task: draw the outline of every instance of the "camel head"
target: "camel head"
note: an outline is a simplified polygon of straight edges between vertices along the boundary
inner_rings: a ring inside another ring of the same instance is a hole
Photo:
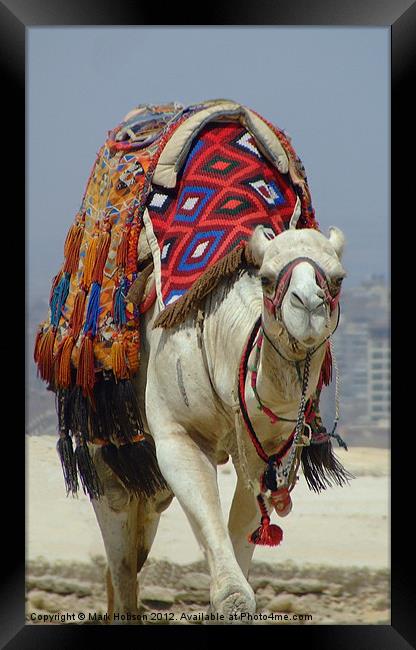
[[[334,227],[330,228],[328,237],[314,229],[288,229],[272,239],[261,225],[254,232],[248,244],[249,250],[258,269],[262,284],[264,305],[263,312],[264,323],[271,333],[278,335],[282,325],[290,336],[302,347],[308,349],[314,347],[324,340],[336,327],[338,316],[337,301],[341,287],[342,281],[346,274],[341,262],[345,239],[342,231]]]

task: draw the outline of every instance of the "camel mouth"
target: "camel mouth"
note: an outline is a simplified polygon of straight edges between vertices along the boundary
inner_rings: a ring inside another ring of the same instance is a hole
[[[328,332],[325,326],[326,320],[315,315],[311,318],[311,314],[305,309],[293,308],[292,305],[286,303],[283,309],[281,320],[282,324],[292,339],[296,341],[299,346],[308,350],[320,344],[323,339],[327,336]]]
[[[318,346],[321,340],[319,337],[308,337],[306,338],[299,338],[295,339],[298,348],[307,352],[312,350]]]
[[[303,344],[309,347],[311,347],[316,343],[316,339],[312,337],[308,337],[302,341]]]

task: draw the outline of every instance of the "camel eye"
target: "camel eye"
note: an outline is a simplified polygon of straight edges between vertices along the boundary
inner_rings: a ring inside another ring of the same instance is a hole
[[[267,291],[271,290],[273,285],[273,282],[269,277],[265,276],[261,276],[261,280],[262,288]]]
[[[332,279],[330,283],[330,289],[331,293],[337,293],[340,291],[344,277],[345,276],[339,276],[332,278]]]

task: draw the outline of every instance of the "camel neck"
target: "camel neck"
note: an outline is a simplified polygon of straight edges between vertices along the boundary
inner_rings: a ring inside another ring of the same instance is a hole
[[[225,402],[228,402],[232,393],[242,355],[249,336],[262,313],[263,297],[261,286],[258,278],[244,273],[231,288],[223,288],[221,296],[213,296],[207,301],[206,318],[206,331],[205,342],[211,377],[217,392]],[[265,336],[261,351],[258,372],[257,385],[260,396],[266,405],[287,417],[296,417],[297,407],[301,391],[298,371],[303,372],[303,359],[307,355],[302,352],[294,354],[287,342],[282,327],[282,332],[278,339],[275,334],[271,342]],[[324,351],[322,346],[322,351],[318,351],[313,356],[311,371],[311,385],[317,382]],[[277,353],[273,346],[277,346],[286,359]],[[254,360],[254,350],[250,358],[250,365]],[[298,359],[300,367],[295,366]]]
[[[287,347],[281,348],[279,339],[272,340],[269,336],[265,336],[263,331],[263,339],[259,355],[257,375],[257,390],[262,399],[262,402],[270,408],[276,408],[278,413],[283,408],[286,416],[285,406],[290,406],[291,416],[296,417],[296,407],[301,395],[306,351],[299,352],[291,358]],[[321,346],[314,353],[311,358],[310,379],[307,393],[308,397],[314,392],[317,384],[321,367],[325,352],[325,346]]]
[[[218,346],[210,351],[215,360],[214,369],[229,366],[225,374],[230,375],[229,370],[234,369],[230,380],[235,381],[242,355],[249,337],[258,319],[262,316],[263,340],[258,361],[257,376],[257,389],[262,401],[267,407],[288,418],[296,418],[300,395],[306,350],[297,348],[292,345],[286,332],[280,323],[271,322],[267,315],[263,313],[263,293],[258,277],[244,275],[237,281],[218,304],[213,321],[216,328],[214,340]],[[308,397],[315,390],[326,347],[322,346],[312,355]],[[251,368],[255,362],[255,349],[253,349],[249,361]],[[221,385],[225,382],[222,370],[217,375],[221,374]],[[231,383],[226,389],[232,390]],[[224,358],[228,363],[223,363]]]

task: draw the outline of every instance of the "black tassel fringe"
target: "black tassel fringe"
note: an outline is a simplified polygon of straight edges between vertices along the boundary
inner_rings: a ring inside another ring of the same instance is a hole
[[[313,444],[303,447],[301,458],[303,472],[309,489],[318,493],[323,490],[334,485],[345,486],[350,480],[356,477],[348,472],[338,460],[334,454],[332,447],[331,440],[326,443],[320,444]]]
[[[93,442],[95,438],[103,441],[102,454],[104,460],[116,474],[128,490],[138,495],[151,496],[161,489],[166,488],[166,483],[160,471],[154,450],[149,441],[133,442],[137,435],[145,435],[136,392],[130,379],[116,382],[111,372],[97,381],[94,387],[93,403],[83,395],[81,387],[75,385],[75,373],[72,388],[58,390],[56,396],[56,405],[61,436],[57,444],[57,449],[61,460],[67,493],[77,494],[79,474],[84,492],[92,498],[99,498],[104,492],[89,452],[87,442]],[[74,454],[70,433],[78,438],[78,443]]]
[[[152,496],[158,491],[166,488],[167,484],[161,473],[153,447],[147,440],[145,440],[131,444],[126,444],[119,447],[113,444],[106,445],[102,449],[102,458],[120,479],[127,489],[139,496],[145,495],[148,497]]]
[[[90,499],[99,499],[103,494],[103,489],[89,452],[88,446],[85,444],[80,444],[76,446],[75,454],[76,462],[84,493],[89,495]]]
[[[61,462],[67,493],[67,495],[72,492],[72,495],[76,495],[78,490],[78,485],[77,466],[71,437],[68,434],[63,437],[60,437],[57,443],[57,449]]]
[[[65,428],[74,432],[89,432],[89,440],[96,438],[109,442],[115,438],[122,444],[132,441],[135,436],[144,432],[136,392],[130,380],[121,380],[117,382],[113,378],[98,380],[94,387],[93,397],[94,401],[94,407],[88,398],[83,395],[81,387],[77,386],[58,392],[62,394],[63,404],[61,408]],[[61,399],[58,395],[58,403],[61,404]]]

